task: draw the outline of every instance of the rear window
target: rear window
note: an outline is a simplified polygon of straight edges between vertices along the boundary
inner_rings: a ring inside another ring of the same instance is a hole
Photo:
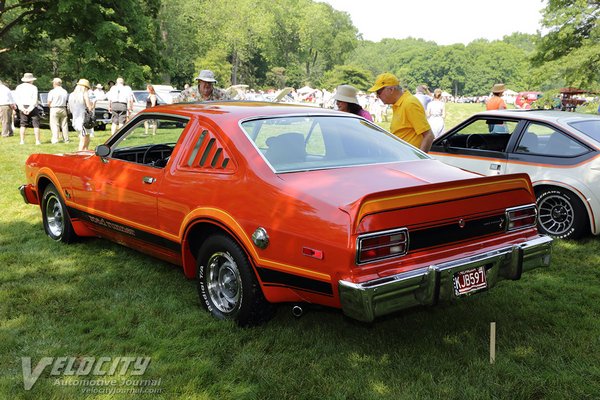
[[[596,119],[592,120],[588,120],[575,122],[569,124],[570,126],[597,141],[600,142],[600,119]]]
[[[245,121],[241,125],[246,134],[254,143],[263,156],[277,173],[285,172],[344,167],[356,165],[364,165],[424,159],[429,157],[378,127],[360,118],[340,116],[293,116]]]

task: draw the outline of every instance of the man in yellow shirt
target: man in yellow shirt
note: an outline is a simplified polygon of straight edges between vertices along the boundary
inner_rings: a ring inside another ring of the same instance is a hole
[[[393,115],[389,131],[399,138],[426,152],[430,150],[434,137],[433,133],[427,120],[424,108],[418,99],[400,87],[398,78],[394,75],[390,73],[383,73],[377,77],[375,84],[368,90],[371,92],[376,92],[379,99],[385,104],[392,104]]]

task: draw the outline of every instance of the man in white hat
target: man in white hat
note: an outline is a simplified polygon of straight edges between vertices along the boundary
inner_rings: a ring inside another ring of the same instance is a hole
[[[174,102],[186,102],[209,101],[231,100],[226,91],[214,87],[214,85],[217,81],[213,72],[209,70],[201,70],[198,76],[195,78],[198,83],[197,87],[191,87],[181,92],[174,100]]]
[[[48,92],[47,102],[49,107],[50,114],[49,119],[49,123],[52,134],[51,143],[54,144],[59,142],[59,132],[62,132],[62,137],[65,143],[69,142],[68,120],[67,107],[68,92],[62,87],[62,80],[58,77],[53,79],[53,89]]]
[[[27,125],[31,122],[34,130],[34,134],[37,145],[41,144],[40,140],[39,123],[39,115],[37,107],[38,101],[38,89],[33,83],[36,79],[32,73],[25,73],[21,80],[24,82],[16,87],[14,97],[19,110],[20,124],[20,144],[24,144],[25,134]]]
[[[0,123],[2,126],[2,137],[13,136],[12,125],[12,113],[15,108],[16,110],[16,104],[13,98],[11,90],[0,80]]]
[[[95,100],[95,101],[99,101],[106,100],[106,94],[103,88],[103,85],[99,83],[96,86],[95,90],[93,92],[93,96]]]

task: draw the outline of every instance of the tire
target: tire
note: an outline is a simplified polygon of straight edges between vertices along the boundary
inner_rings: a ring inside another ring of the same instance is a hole
[[[251,326],[260,324],[270,319],[273,314],[273,306],[265,300],[250,263],[244,252],[234,240],[223,234],[215,234],[207,239],[199,249],[197,261],[197,281],[200,300],[204,307],[217,319],[232,320],[240,326]]]
[[[556,238],[565,239],[576,239],[585,234],[588,225],[587,220],[587,213],[583,204],[574,194],[566,190],[559,188],[554,188],[541,191],[537,198],[538,212],[538,228],[540,232]]]
[[[42,216],[44,229],[47,235],[53,240],[65,243],[72,243],[77,237],[74,231],[66,206],[57,189],[53,184],[49,184],[45,189],[42,199]]]

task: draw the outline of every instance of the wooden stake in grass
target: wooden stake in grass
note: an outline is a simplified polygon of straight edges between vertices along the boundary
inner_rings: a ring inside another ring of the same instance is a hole
[[[496,323],[491,321],[490,326],[490,364],[494,364],[495,363],[496,353]]]

